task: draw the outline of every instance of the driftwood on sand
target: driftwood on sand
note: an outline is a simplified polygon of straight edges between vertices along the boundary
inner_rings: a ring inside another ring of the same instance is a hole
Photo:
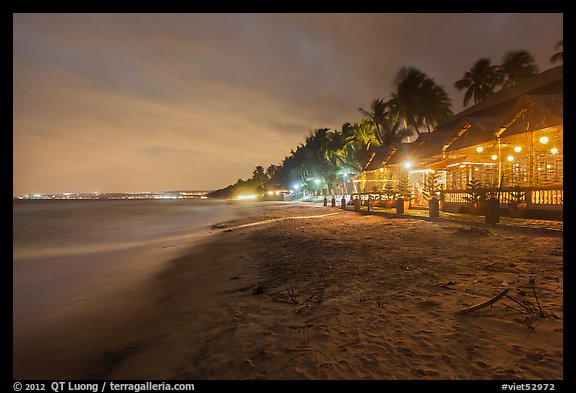
[[[501,292],[497,295],[490,299],[484,302],[467,308],[456,312],[457,315],[461,315],[482,309],[491,305],[503,297],[508,293],[509,289],[510,288],[507,288]]]

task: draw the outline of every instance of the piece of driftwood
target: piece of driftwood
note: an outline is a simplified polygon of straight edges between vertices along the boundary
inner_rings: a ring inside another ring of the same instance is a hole
[[[510,309],[524,314],[528,314],[527,312],[517,308],[511,306],[507,304],[503,303],[504,306]]]
[[[391,297],[394,297],[407,291],[409,289],[407,288],[404,289],[399,291],[391,295]]]
[[[291,281],[289,278],[288,281],[290,286],[289,287],[287,286],[288,295],[290,300],[292,304],[297,304],[297,301],[295,297],[293,288],[292,287]]]
[[[323,293],[325,288],[324,287],[320,287],[315,291],[313,291],[309,297],[303,302],[302,302],[300,306],[303,307],[301,306],[309,307],[309,303],[315,296],[316,298],[316,303],[320,305],[323,301]]]
[[[520,302],[511,297],[507,295],[505,297],[513,301],[517,304],[524,308],[526,310],[531,314],[536,314],[535,308],[531,302],[526,301]],[[529,307],[524,303],[526,303],[530,304],[531,307]]]
[[[531,284],[534,295],[535,298],[538,306],[539,312],[541,317],[545,317],[545,314],[539,302],[535,287],[535,279],[533,278],[532,277],[529,281],[530,285]]]
[[[456,312],[455,314],[460,315],[475,311],[482,309],[491,305],[503,297],[508,293],[509,289],[510,288],[507,288],[494,297],[484,302],[467,308]]]
[[[435,285],[446,289],[453,290],[457,290],[454,288],[450,287],[450,285],[455,285],[456,283],[456,282],[449,280],[446,282],[439,282],[435,283]]]
[[[458,228],[456,233],[472,234],[487,235],[494,235],[494,234],[486,229],[471,226],[470,228]]]

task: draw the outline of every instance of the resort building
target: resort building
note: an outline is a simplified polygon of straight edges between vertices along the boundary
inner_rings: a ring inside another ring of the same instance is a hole
[[[422,133],[414,142],[376,148],[364,166],[364,170],[354,181],[355,193],[366,199],[371,193],[375,200],[391,199],[391,189],[397,189],[402,178],[407,178],[411,192],[411,207],[425,207],[427,203],[422,194],[424,182],[430,173],[436,173],[442,190],[441,195],[443,211],[463,212],[468,210],[467,195],[467,186],[472,179],[479,181],[485,195],[497,195],[500,200],[500,208],[507,211],[508,203],[514,202],[525,204],[527,217],[561,218],[563,209],[563,66],[561,65],[524,80],[514,86],[500,90],[489,98],[457,114],[430,133]]]

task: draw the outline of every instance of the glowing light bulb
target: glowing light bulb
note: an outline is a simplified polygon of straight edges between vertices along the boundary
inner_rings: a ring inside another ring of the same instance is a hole
[[[558,149],[557,148],[553,148],[550,150],[552,154],[556,154],[558,153]]]
[[[493,160],[497,160],[498,156],[497,158],[497,155],[492,155],[491,158]]]
[[[476,150],[478,153],[482,153],[483,151],[483,147],[480,146],[476,148]]]
[[[510,156],[507,157],[507,160],[511,162],[512,161],[514,160],[514,157],[510,155]]]
[[[514,151],[518,153],[521,152],[522,148],[520,146],[516,146],[515,148],[514,146]]]
[[[541,144],[547,144],[549,140],[549,138],[545,136],[542,136],[539,140]]]

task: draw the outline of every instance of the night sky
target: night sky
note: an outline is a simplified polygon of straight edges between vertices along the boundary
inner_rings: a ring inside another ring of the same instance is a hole
[[[130,192],[172,190],[209,190],[225,187],[240,178],[247,179],[256,165],[278,164],[315,128],[340,129],[343,123],[360,121],[359,107],[368,108],[374,98],[390,99],[396,74],[402,66],[414,66],[429,75],[451,95],[454,113],[462,110],[463,93],[451,87],[480,57],[488,57],[497,65],[507,51],[525,49],[535,57],[541,72],[554,66],[548,61],[563,33],[563,14],[447,14],[13,14],[13,195],[40,193],[87,192]]]

